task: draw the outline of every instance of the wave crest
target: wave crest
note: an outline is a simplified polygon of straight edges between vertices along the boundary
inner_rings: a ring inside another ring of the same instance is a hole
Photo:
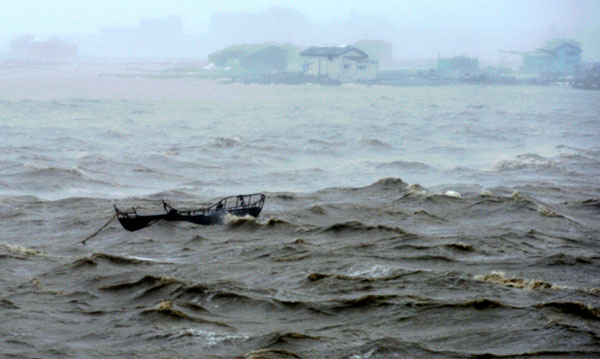
[[[231,214],[226,214],[225,219],[225,223],[232,228],[236,228],[252,230],[264,228],[293,228],[297,226],[285,220],[273,217],[265,219],[259,219],[255,217],[248,215],[241,217],[236,216]]]
[[[283,349],[261,349],[255,350],[244,354],[243,358],[246,359],[303,359],[295,354],[287,350]]]
[[[517,278],[506,278],[505,272],[497,271],[492,271],[491,273],[483,275],[476,275],[475,278],[476,280],[483,281],[495,284],[498,284],[510,287],[515,288],[530,290],[555,289],[564,289],[564,287],[554,284],[537,280],[533,280]]]
[[[17,254],[35,256],[43,255],[43,252],[33,249],[17,245],[5,243],[0,243],[0,248],[2,248],[13,254]]]
[[[109,262],[113,264],[126,265],[153,264],[157,263],[154,260],[131,257],[127,257],[102,253],[95,253],[91,255],[77,260],[73,263],[73,267],[78,267],[92,265],[97,265],[102,262]]]
[[[346,222],[338,223],[332,225],[324,229],[323,232],[337,233],[344,232],[373,232],[371,231],[388,232],[404,235],[409,233],[400,228],[381,225],[374,226],[365,224],[359,221],[355,220],[351,220]]]
[[[597,320],[600,319],[600,309],[595,308],[590,305],[583,304],[579,302],[549,302],[536,305],[536,307],[541,308],[550,308],[558,310],[564,313],[573,315],[578,316],[585,319],[593,319]]]

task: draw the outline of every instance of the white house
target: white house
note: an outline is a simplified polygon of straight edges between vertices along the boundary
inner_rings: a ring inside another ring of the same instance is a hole
[[[328,78],[333,81],[348,82],[370,81],[378,78],[378,62],[370,59],[366,53],[351,46],[344,46],[342,47],[312,47],[300,53],[303,63],[303,69],[306,74]]]
[[[556,73],[564,75],[571,75],[577,73],[581,66],[581,46],[578,42],[571,40],[557,39],[549,42],[543,47],[534,52],[523,53],[523,71],[533,73]]]

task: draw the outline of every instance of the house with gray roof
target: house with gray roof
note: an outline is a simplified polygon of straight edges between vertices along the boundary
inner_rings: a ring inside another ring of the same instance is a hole
[[[562,39],[557,39],[547,42],[543,47],[531,52],[522,53],[523,59],[523,64],[522,71],[530,73],[549,73],[563,75],[572,75],[578,72],[581,66],[581,56],[582,50],[580,44],[574,40]]]
[[[366,53],[351,46],[340,46],[336,47],[311,47],[301,52],[300,55],[303,62],[303,70],[305,74],[340,82],[353,82],[372,81],[377,79],[378,75],[378,62],[371,59]]]

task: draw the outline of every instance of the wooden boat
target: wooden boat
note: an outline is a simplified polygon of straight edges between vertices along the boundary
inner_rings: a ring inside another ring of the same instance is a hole
[[[163,201],[163,205],[165,213],[149,215],[144,215],[138,214],[134,206],[130,210],[122,211],[114,206],[118,220],[125,229],[129,231],[135,231],[149,226],[159,220],[174,221],[185,221],[203,225],[221,224],[224,220],[224,216],[228,213],[240,217],[248,215],[256,217],[260,214],[265,201],[265,195],[260,193],[226,197],[222,199],[209,207],[191,210],[182,210],[176,209]]]

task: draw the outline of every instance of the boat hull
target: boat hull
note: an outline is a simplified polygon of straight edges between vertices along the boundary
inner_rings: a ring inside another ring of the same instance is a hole
[[[184,221],[202,225],[211,225],[224,223],[226,214],[229,214],[240,217],[248,216],[257,217],[260,213],[265,200],[265,196],[261,194],[255,194],[251,195],[243,195],[225,198],[208,208],[204,209],[185,211],[176,210],[163,202],[167,213],[155,215],[138,215],[134,208],[130,211],[123,212],[115,207],[117,217],[123,228],[129,231],[136,231],[149,226],[156,222],[161,220],[170,221]],[[236,199],[235,205],[226,207],[222,204],[227,204],[232,198]],[[251,201],[257,196],[258,200]]]

